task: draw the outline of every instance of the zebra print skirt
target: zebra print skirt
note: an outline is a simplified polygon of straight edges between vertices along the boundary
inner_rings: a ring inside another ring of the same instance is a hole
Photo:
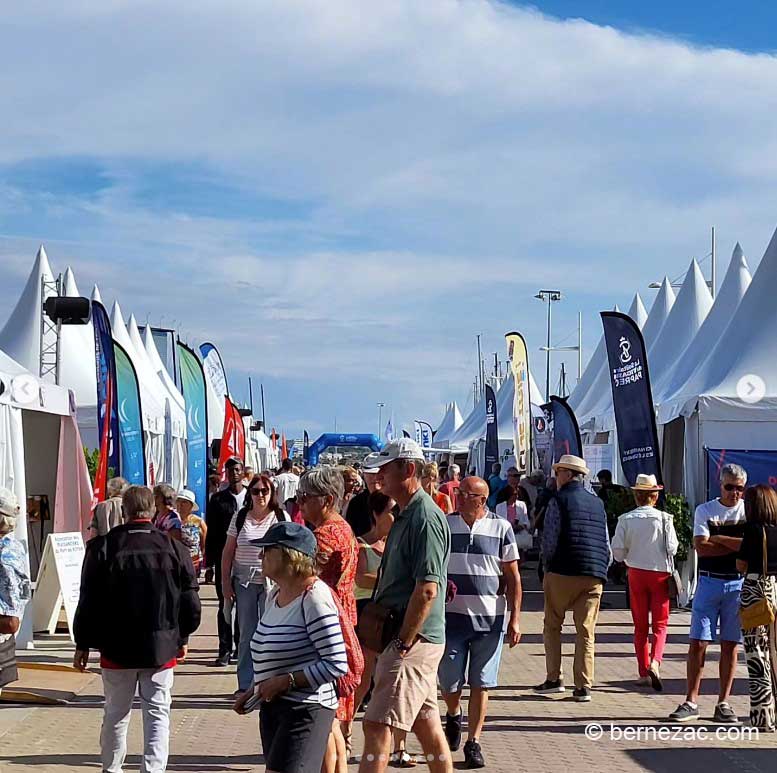
[[[752,726],[767,730],[774,731],[777,724],[777,706],[774,699],[777,694],[777,622],[767,626],[761,626],[751,629],[744,629],[744,646],[749,679],[750,707],[750,722]],[[747,607],[765,597],[769,600],[773,608],[777,610],[777,583],[774,577],[748,574],[744,580],[741,595],[741,607]]]

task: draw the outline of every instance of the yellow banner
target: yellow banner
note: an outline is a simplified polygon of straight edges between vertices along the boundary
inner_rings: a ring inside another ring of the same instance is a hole
[[[505,335],[514,383],[513,425],[514,433],[514,454],[519,471],[528,473],[531,454],[531,415],[528,360],[528,354],[525,341],[521,333],[513,332]]]

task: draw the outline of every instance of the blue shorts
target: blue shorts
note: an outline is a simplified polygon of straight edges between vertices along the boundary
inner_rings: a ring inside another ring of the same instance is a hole
[[[455,693],[460,691],[466,682],[470,687],[493,688],[497,686],[504,634],[501,628],[495,632],[478,632],[446,631],[445,651],[438,668],[438,674],[441,690],[445,693]]]
[[[690,639],[705,641],[713,641],[718,639],[718,623],[720,630],[719,641],[742,642],[742,632],[739,615],[740,595],[743,579],[728,580],[700,575],[693,601],[690,631]]]

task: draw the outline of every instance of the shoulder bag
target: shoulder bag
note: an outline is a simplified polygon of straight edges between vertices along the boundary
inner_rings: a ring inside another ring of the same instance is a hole
[[[748,630],[763,626],[771,625],[775,619],[775,612],[768,598],[764,595],[752,604],[740,607],[740,620],[742,628]],[[762,577],[764,580],[768,577],[767,570],[767,543],[766,530],[764,526],[763,531],[763,539],[762,556],[763,560],[762,573]]]
[[[681,577],[675,566],[674,557],[669,551],[668,542],[667,516],[672,517],[668,514],[662,512],[662,520],[664,541],[670,576],[668,581],[669,587],[669,597],[675,601],[679,598],[683,591],[683,586]]]
[[[362,609],[358,616],[357,629],[357,637],[364,648],[380,654],[398,634],[402,623],[403,615],[397,610],[375,601],[375,596],[382,573],[382,561],[381,561],[371,599]]]

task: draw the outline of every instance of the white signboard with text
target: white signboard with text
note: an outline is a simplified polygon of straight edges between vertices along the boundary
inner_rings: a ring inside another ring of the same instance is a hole
[[[80,595],[81,570],[85,552],[85,548],[82,536],[79,532],[49,534],[40,564],[33,600],[33,631],[46,631],[51,634],[55,632],[61,609],[64,604],[68,628],[73,641],[73,622]]]

